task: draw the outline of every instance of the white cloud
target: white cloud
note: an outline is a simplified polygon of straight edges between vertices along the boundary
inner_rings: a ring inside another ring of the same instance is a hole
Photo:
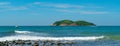
[[[71,13],[82,14],[108,14],[110,12],[102,11],[97,10],[97,9],[104,8],[102,7],[95,6],[91,5],[92,6],[88,5],[88,6],[83,5],[85,6],[80,5],[66,4],[53,3],[43,2],[34,2],[33,4],[41,6],[51,7],[58,8],[65,8],[63,9],[57,9],[56,11],[67,13]],[[90,10],[91,9],[95,8],[93,9],[95,10],[97,11]],[[87,8],[89,10],[91,11],[86,11]],[[70,9],[66,9],[68,8],[72,8],[72,10]],[[78,11],[78,9],[79,9],[79,10]]]
[[[13,8],[9,8],[9,10],[25,10],[29,8],[26,7],[11,7]]]
[[[100,11],[84,11],[80,12],[80,14],[108,14],[110,12]]]
[[[32,4],[42,4],[42,2],[35,2]]]
[[[33,4],[37,5],[50,7],[61,8],[83,8],[84,6],[77,5],[65,4],[52,3],[39,2],[34,2]]]
[[[89,10],[90,9],[90,6],[87,7],[87,6],[82,6],[82,5],[73,5],[73,4],[59,4],[59,3],[48,3],[48,2],[34,2],[35,3],[29,4],[29,5],[24,5],[24,6],[13,6],[8,4],[12,4],[10,2],[0,2],[0,9],[5,9],[5,10],[26,10],[26,9],[29,9],[29,7],[36,6],[39,7],[39,6],[45,6],[45,7],[53,7],[53,8],[58,8],[59,10],[55,10],[60,12],[64,12],[64,13],[76,13],[76,14],[108,14],[109,12],[105,12],[105,11],[92,11],[92,10],[91,11],[86,11],[84,10],[86,8]],[[59,8],[63,8],[62,10],[60,9]],[[71,7],[73,10],[71,10]],[[83,10],[82,8],[84,8]],[[33,5],[31,6],[31,5]],[[92,7],[94,7],[92,6]],[[30,5],[30,6],[29,5]],[[35,7],[34,7],[35,8]],[[70,8],[70,9],[69,9]],[[79,10],[78,10],[79,9]],[[81,10],[80,10],[81,9]],[[95,9],[94,9],[95,10]],[[3,11],[3,10],[2,11]]]
[[[65,10],[55,10],[59,12],[70,13],[77,13],[75,11]]]
[[[0,8],[10,8],[11,7],[10,4],[12,3],[8,2],[0,2]]]
[[[9,2],[0,2],[0,5],[8,5],[12,3]]]
[[[75,10],[55,10],[57,11],[66,13],[70,13],[81,14],[108,14],[110,12],[102,11],[89,11],[79,10],[81,11],[77,10],[79,11]]]
[[[24,10],[29,9],[27,7],[23,6],[0,6],[0,9],[11,10]]]
[[[1,6],[0,7],[1,8],[11,8],[13,6],[5,5],[6,6],[3,5]]]
[[[10,6],[11,2],[0,2],[0,9],[2,9],[1,12],[3,11],[16,10],[24,10],[29,9],[25,6],[15,6],[11,5]]]

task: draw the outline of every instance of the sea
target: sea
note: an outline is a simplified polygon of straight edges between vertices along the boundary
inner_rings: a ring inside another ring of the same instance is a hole
[[[58,40],[67,41],[73,41],[77,43],[72,46],[120,46],[120,26],[16,26],[18,27],[14,26],[0,26],[0,41],[7,41],[5,40],[9,41],[22,39],[20,40],[53,40],[58,41],[56,40],[60,41]]]

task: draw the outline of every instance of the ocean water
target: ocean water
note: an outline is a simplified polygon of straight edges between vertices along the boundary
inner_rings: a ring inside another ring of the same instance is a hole
[[[21,39],[22,40],[62,40],[71,41],[75,41],[78,43],[73,46],[120,46],[120,26],[21,26],[17,27],[13,26],[0,26],[0,41],[4,41],[8,40],[9,41]]]

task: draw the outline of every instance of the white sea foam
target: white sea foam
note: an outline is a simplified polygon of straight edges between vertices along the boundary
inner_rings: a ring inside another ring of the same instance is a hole
[[[19,33],[24,34],[32,33],[34,32],[26,31],[21,31],[15,30],[15,33]]]
[[[96,37],[97,36],[85,37],[45,37],[33,36],[25,36],[21,35],[23,36],[12,36],[2,37],[1,36],[0,41],[4,41],[9,40],[7,41],[18,40],[87,40],[85,41],[90,40],[96,40],[104,38],[104,36],[100,36]]]

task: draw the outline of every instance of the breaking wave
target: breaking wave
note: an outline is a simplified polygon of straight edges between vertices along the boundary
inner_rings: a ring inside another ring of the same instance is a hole
[[[2,37],[1,36],[0,41],[4,41],[9,40],[7,41],[18,40],[83,40],[87,41],[90,40],[94,40],[103,39],[105,37],[103,36],[96,36],[84,37],[46,37],[34,36],[30,36],[20,35],[18,36],[10,36]]]
[[[35,33],[34,32],[26,31],[20,31],[16,30],[13,32],[23,34]]]

